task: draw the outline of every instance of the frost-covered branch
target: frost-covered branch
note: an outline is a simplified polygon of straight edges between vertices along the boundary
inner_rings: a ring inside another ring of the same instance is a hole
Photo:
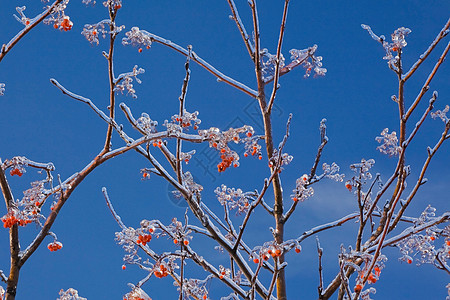
[[[148,32],[144,30],[141,30],[137,27],[133,27],[130,31],[126,33],[127,37],[123,39],[123,45],[132,44],[144,44],[149,45],[154,42],[162,44],[176,51],[185,56],[189,56],[189,51],[178,45],[170,41]],[[216,69],[211,65],[198,56],[195,52],[191,52],[191,60],[195,62],[212,74],[217,77],[219,81],[222,81],[240,90],[250,96],[254,98],[257,96],[257,92],[243,84],[225,75]]]

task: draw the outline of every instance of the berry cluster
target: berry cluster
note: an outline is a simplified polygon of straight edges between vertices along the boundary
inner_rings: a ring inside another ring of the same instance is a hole
[[[20,226],[25,226],[30,223],[32,222],[32,221],[28,219],[24,219],[17,217],[12,213],[8,213],[7,215],[3,216],[2,220],[4,229],[5,228],[10,228],[14,225],[17,224]]]
[[[138,235],[138,238],[136,242],[138,244],[142,244],[144,246],[149,242],[150,242],[152,238],[153,237],[149,234],[140,235],[142,234]]]
[[[62,243],[58,242],[59,241],[55,241],[53,242],[48,244],[47,248],[52,252],[55,251],[60,250],[62,247]]]
[[[14,168],[10,170],[10,174],[11,176],[18,175],[20,178],[23,174],[23,172],[18,168]]]
[[[169,272],[165,264],[160,264],[159,267],[154,269],[153,274],[158,278],[162,278],[167,276],[168,274],[169,276]]]

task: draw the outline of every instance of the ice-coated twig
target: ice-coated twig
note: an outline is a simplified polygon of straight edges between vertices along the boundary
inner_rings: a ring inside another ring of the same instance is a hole
[[[273,87],[269,102],[266,110],[270,115],[272,108],[276,95],[277,91],[279,87],[278,81],[280,76],[280,67],[281,51],[282,47],[286,21],[289,2],[289,0],[285,0],[282,19],[281,23],[277,49],[275,64],[275,71],[273,76],[274,80]]]
[[[8,279],[2,270],[0,270],[0,278],[3,282],[7,283],[8,281]]]
[[[292,118],[292,114],[290,114],[288,120],[286,124],[286,132],[284,137],[282,141],[279,146],[277,164],[273,168],[272,173],[269,179],[265,179],[263,187],[256,200],[256,201],[252,202],[248,211],[241,226],[240,227],[240,231],[234,247],[235,252],[239,244],[251,214],[258,204],[260,204],[268,188],[275,177],[278,173],[279,168],[280,169],[282,162],[281,155],[282,157],[282,151],[286,143],[289,136],[289,131],[290,125]],[[268,211],[270,212],[270,208]]]
[[[429,228],[445,222],[450,222],[450,212],[446,212],[439,217],[435,217],[429,221],[420,225],[416,226],[411,226],[409,227],[399,234],[386,240],[383,244],[383,248],[394,245],[400,241],[412,235],[423,231]],[[373,245],[365,250],[369,253],[373,253],[377,250],[377,245]]]
[[[420,102],[423,97],[428,90],[431,82],[435,75],[436,75],[437,71],[444,61],[450,49],[450,42],[448,42],[448,43],[442,54],[439,58],[432,70],[428,76],[419,93],[414,101],[408,109],[404,116],[402,116],[402,119],[406,122],[417,106]]]
[[[387,215],[387,219],[383,225],[383,230],[377,242],[377,246],[372,259],[369,265],[366,270],[364,277],[362,280],[362,285],[364,286],[368,279],[376,263],[378,258],[381,254],[381,250],[383,246],[389,228],[390,222],[396,206],[400,199],[401,194],[405,187],[404,185],[404,181],[400,181],[400,185],[399,190],[393,202]],[[355,291],[355,295],[354,299],[358,299],[361,292],[361,290]]]
[[[180,104],[179,107],[179,118],[182,118],[185,110],[185,100],[189,82],[190,76],[190,72],[189,66],[191,55],[192,50],[192,46],[188,46],[188,54],[186,59],[185,68],[186,73],[181,90],[181,94],[179,97]],[[182,172],[181,153],[182,141],[179,139],[177,139],[176,144],[176,169],[178,182],[182,185],[182,176],[183,170]],[[181,298],[181,291],[180,296]]]
[[[420,119],[416,124],[413,130],[409,136],[404,143],[404,148],[405,148],[409,145],[416,134],[422,125],[426,118],[433,108],[434,106],[434,102],[436,101],[437,97],[437,93],[438,92],[434,91],[432,97],[429,102],[429,104],[427,108]]]
[[[63,0],[57,0],[43,12],[32,19],[30,19],[30,23],[23,29],[14,37],[6,44],[3,44],[0,51],[0,62],[9,51],[32,29],[41,22],[54,11],[52,10]]]
[[[225,75],[216,69],[211,65],[198,56],[195,52],[191,52],[191,60],[195,62],[212,74],[217,77],[219,81],[222,81],[234,87],[252,97],[256,99],[257,92],[243,84]],[[177,44],[158,36],[148,32],[144,30],[140,30],[136,27],[131,28],[131,33],[139,33],[151,42],[156,42],[166,46],[176,51],[185,56],[189,56],[189,51],[185,49]],[[123,38],[123,44],[128,44],[128,38]]]
[[[67,95],[71,98],[86,104],[91,107],[92,110],[103,119],[106,123],[110,124],[111,123],[111,119],[102,111],[96,107],[94,103],[89,99],[82,96],[76,94],[68,90],[63,86],[55,79],[51,77],[50,82],[54,85],[59,89],[60,89],[63,94]]]
[[[450,122],[448,122],[440,138],[431,151],[429,151],[428,155],[420,172],[420,174],[415,185],[414,185],[413,189],[410,193],[406,199],[405,203],[401,206],[396,218],[392,224],[389,230],[392,231],[398,223],[404,212],[416,194],[418,190],[423,183],[424,177],[431,160],[435,154],[441,146],[446,139],[446,135],[447,135],[450,129]]]
[[[106,201],[108,207],[111,213],[118,224],[121,228],[123,230],[127,228],[123,222],[122,221],[120,217],[115,211],[109,198],[106,187],[102,187],[102,192]]]
[[[16,275],[14,274],[17,267],[20,263],[20,246],[19,239],[18,224],[14,224],[9,231],[10,250],[11,268],[11,272],[10,277],[8,281],[8,286],[9,288],[12,280],[14,292],[15,295],[15,291],[18,280],[18,274]],[[6,208],[9,210],[12,205],[14,201],[14,197],[5,175],[3,168],[1,167],[2,163],[0,158],[0,187],[6,204]]]
[[[273,291],[275,286],[276,280],[278,276],[279,271],[278,260],[279,259],[275,259],[274,264],[274,271],[272,275],[272,279],[270,284],[268,293],[267,300],[270,300]]]
[[[263,89],[264,85],[261,66],[261,58],[260,35],[260,31],[258,15],[256,1],[254,0],[248,0],[248,3],[251,9],[252,13],[253,24],[254,46],[255,47],[254,54],[254,63],[258,86],[258,93],[255,95],[259,97],[262,89]],[[263,101],[265,99],[259,99],[259,101]]]
[[[318,256],[318,263],[319,281],[318,289],[319,297],[322,293],[323,289],[323,271],[322,262],[323,248],[321,248],[320,243],[318,236],[316,236],[316,241]]]
[[[311,172],[309,178],[311,179],[310,183],[314,183],[315,182],[314,178],[316,177],[316,172],[322,153],[323,150],[328,141],[328,138],[326,134],[326,122],[327,120],[325,118],[321,120],[319,128],[321,140],[321,144],[319,145],[316,157],[312,169],[311,167]]]
[[[229,4],[232,14],[231,18],[235,21],[238,28],[240,32],[248,52],[251,58],[254,59],[254,48],[251,42],[244,25],[241,20],[239,15],[238,10],[234,2],[234,0],[227,0]]]
[[[407,81],[414,73],[425,60],[443,38],[448,35],[450,26],[450,17],[449,19],[438,35],[435,39],[430,45],[427,49],[419,58],[410,69],[407,73],[402,76],[402,81]]]

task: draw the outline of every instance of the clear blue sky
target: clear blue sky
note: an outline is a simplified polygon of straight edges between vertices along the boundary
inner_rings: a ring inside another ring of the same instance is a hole
[[[328,74],[324,77],[304,79],[301,68],[281,78],[273,121],[276,141],[281,140],[288,115],[293,112],[291,135],[285,150],[295,158],[281,176],[287,201],[297,178],[310,170],[319,142],[318,126],[321,118],[327,118],[329,141],[322,162],[336,162],[348,177],[352,176],[348,166],[365,158],[373,158],[377,161],[373,170],[387,179],[396,161],[378,153],[375,138],[385,127],[398,131],[397,108],[389,97],[397,92],[397,79],[383,59],[383,49],[361,27],[361,23],[370,25],[374,31],[387,37],[397,28],[403,26],[411,29],[404,57],[407,69],[435,37],[449,17],[450,5],[449,1],[299,1],[291,0],[283,52],[288,61],[290,48],[302,49],[317,44]],[[95,7],[83,5],[80,0],[72,0],[66,11],[75,25],[70,32],[61,32],[43,23],[33,30],[0,62],[0,82],[6,84],[5,96],[0,97],[0,156],[2,160],[20,155],[36,161],[53,163],[63,179],[82,169],[103,147],[106,125],[87,106],[66,97],[48,81],[52,77],[74,92],[89,98],[105,111],[108,104],[107,64],[101,53],[109,45],[102,39],[99,46],[91,46],[81,34],[84,24],[92,24],[108,17],[100,0]],[[64,245],[62,250],[50,254],[46,246],[50,239],[46,240],[21,270],[17,299],[56,299],[60,289],[75,288],[87,299],[118,299],[128,292],[127,282],[136,283],[146,275],[136,267],[121,270],[123,251],[114,241],[114,233],[119,230],[106,205],[100,189],[105,185],[117,211],[128,226],[136,227],[142,219],[159,219],[168,225],[172,217],[182,218],[185,210],[168,199],[168,184],[156,177],[142,182],[139,170],[149,165],[133,151],[98,168],[78,187],[62,210],[52,229]],[[252,87],[256,87],[253,67],[234,22],[228,18],[230,12],[226,1],[185,0],[167,1],[125,1],[116,21],[127,29],[136,26],[184,46],[192,45],[195,52],[224,73]],[[185,58],[158,44],[140,54],[135,47],[118,45],[115,63],[116,74],[129,71],[136,65],[147,70],[140,78],[143,84],[135,84],[138,100],[119,95],[118,102],[125,102],[137,116],[144,111],[160,124],[178,112],[178,98],[184,74]],[[200,112],[203,128],[214,126],[225,129],[246,123],[262,134],[259,117],[254,114],[257,105],[248,96],[222,83],[198,66],[191,64],[191,78],[187,99],[187,110]],[[444,299],[449,276],[429,265],[419,267],[399,263],[397,249],[386,249],[389,260],[377,287],[376,299]],[[248,191],[260,188],[267,173],[265,160],[242,159],[240,168],[217,174],[218,155],[211,162],[204,146],[186,147],[200,152],[188,167],[205,189],[202,198],[221,214],[213,190],[222,183]],[[287,228],[286,237],[293,238],[313,226],[336,219],[356,210],[355,200],[342,184],[327,181],[315,186],[316,195],[299,206]],[[302,255],[288,254],[288,293],[291,299],[317,299],[317,257],[314,239],[304,241]],[[430,203],[442,213],[448,210],[449,148],[448,142],[434,158],[427,176],[429,180],[406,215],[416,216]],[[336,275],[339,244],[354,245],[355,224],[350,224],[319,236],[324,247],[325,285]],[[275,53],[283,1],[259,1],[262,46]],[[0,0],[0,44],[8,42],[22,27],[13,17],[16,5],[27,5],[26,15],[33,16],[41,11],[43,4],[38,1],[12,1]],[[441,134],[443,123],[429,119],[406,158],[412,167],[411,186],[426,155],[426,146],[432,146]],[[447,60],[429,88],[439,90],[438,110],[450,103],[450,66]],[[443,48],[441,44],[406,87],[407,103],[411,103]],[[269,227],[274,223],[259,210],[258,218],[251,223],[248,243],[253,246],[270,239]],[[171,279],[151,279],[143,288],[155,299],[176,299]],[[24,176],[9,178],[15,197],[20,198],[31,182],[42,176],[30,169]],[[227,263],[228,259],[214,252],[212,245],[199,240],[192,240],[192,246],[216,265]],[[0,269],[7,271],[10,266],[7,230],[0,230]],[[246,2],[236,0],[241,16],[250,33],[250,11]],[[211,284],[211,300],[226,295],[223,285],[215,279]],[[23,246],[29,242],[37,231],[32,225],[21,230]],[[128,133],[138,137],[119,110],[117,117]],[[205,274],[193,265],[190,275],[202,278]],[[169,241],[161,240],[158,247],[172,247]],[[123,142],[116,137],[113,146],[121,146]],[[418,118],[425,106],[421,105],[414,118]]]

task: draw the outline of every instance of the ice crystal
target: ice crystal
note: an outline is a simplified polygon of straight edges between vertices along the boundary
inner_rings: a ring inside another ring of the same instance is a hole
[[[229,188],[226,185],[222,184],[221,187],[217,187],[214,192],[216,193],[217,198],[221,205],[225,206],[226,205],[231,209],[238,209],[237,213],[244,213],[248,211],[249,207],[249,202],[247,198],[248,193],[244,193],[241,189]]]
[[[182,115],[175,114],[177,115],[172,116],[172,121],[175,122],[173,123],[178,122],[181,127],[188,127],[193,126],[193,130],[197,130],[199,125],[200,125],[201,121],[198,117],[199,112],[197,111],[190,113],[188,111],[184,110]]]
[[[133,78],[135,79],[137,83],[141,84],[141,80],[136,76],[145,72],[145,70],[135,65],[133,69],[133,71],[126,73],[120,75],[117,80],[117,84],[115,86],[114,91],[118,93],[122,93],[125,91],[133,97],[131,98],[137,98],[137,96],[135,93],[132,82],[133,82]]]
[[[78,294],[78,291],[72,288],[70,288],[65,291],[62,288],[59,293],[60,298],[56,299],[59,300],[87,300],[87,298],[80,297]]]
[[[334,162],[331,165],[331,166],[325,163],[324,163],[322,167],[324,172],[325,177],[329,178],[338,182],[342,182],[345,175],[343,174],[339,174],[340,167]]]
[[[449,122],[449,118],[448,118],[447,114],[450,108],[449,105],[445,105],[447,106],[442,110],[437,110],[436,112],[432,112],[431,115],[433,119],[440,118],[444,123],[448,123]]]
[[[150,48],[150,47],[152,43],[152,39],[145,31],[141,31],[138,27],[132,27],[130,31],[126,32],[126,37],[122,39],[122,44],[124,45],[128,45],[130,44],[136,46],[136,45],[143,46]]]
[[[305,174],[304,175],[296,180],[296,186],[290,198],[294,201],[304,201],[308,198],[314,195],[314,190],[312,187],[308,187],[309,181],[309,176]]]
[[[398,68],[397,64],[400,57],[396,54],[395,55],[391,52],[398,52],[408,44],[405,39],[408,34],[412,32],[410,29],[403,27],[396,29],[393,34],[391,34],[392,43],[387,42],[384,35],[378,36],[371,30],[370,26],[362,24],[361,27],[366,30],[367,30],[371,37],[375,40],[381,43],[384,49],[386,54],[383,59],[387,61],[390,68],[398,72]]]
[[[81,33],[91,44],[95,44],[98,45],[99,43],[99,36],[106,37],[106,35],[110,33],[109,27],[111,23],[112,22],[108,19],[99,22],[95,24],[85,24],[82,32]]]
[[[372,174],[369,171],[371,167],[375,164],[375,160],[374,159],[370,159],[366,160],[365,159],[361,159],[361,163],[358,163],[350,165],[350,169],[354,171],[356,173],[356,177],[354,177],[355,180],[362,184],[366,184],[366,180],[370,180],[372,178]]]
[[[5,84],[4,83],[0,83],[0,96],[3,96],[5,91]]]
[[[382,153],[390,156],[394,156],[398,155],[401,149],[402,148],[398,146],[398,139],[394,130],[390,134],[388,128],[386,128],[381,132],[381,136],[375,138],[376,141],[381,144],[381,145],[376,148],[378,150]]]
[[[16,7],[17,13],[18,11],[19,16],[18,16],[14,14],[15,19],[19,22],[26,26],[28,26],[30,24],[31,20],[27,17],[25,16],[24,11],[26,8],[26,6],[21,6],[23,7]]]
[[[291,58],[292,62],[285,67],[288,68],[302,64],[306,71],[305,77],[309,77],[314,70],[316,76],[323,76],[327,73],[327,69],[322,67],[322,56],[316,56],[315,53],[318,47],[319,46],[315,45],[304,50],[290,49]]]
[[[204,280],[198,279],[188,278],[190,279],[184,279],[183,284],[183,295],[184,295],[183,299],[191,299],[191,297],[195,299],[206,299],[208,294],[208,288],[209,282],[212,277],[212,274],[205,279]],[[177,282],[174,282],[174,285],[179,286]],[[180,291],[180,289],[178,286],[177,290]]]
[[[137,127],[139,128],[147,134],[155,133],[156,131],[156,127],[158,124],[158,122],[151,119],[147,113],[143,113],[142,112],[141,117],[138,118],[136,122]]]
[[[153,299],[139,287],[129,284],[132,289],[133,290],[125,295],[124,295],[123,299],[126,300],[151,300]]]
[[[82,0],[82,3],[86,5],[90,5],[89,4],[95,5],[96,3],[96,1],[94,0]]]
[[[116,10],[120,9],[122,6],[122,0],[106,0],[108,1],[104,1],[103,4],[106,7],[111,7],[115,9]]]
[[[280,170],[282,170],[281,166],[286,165],[287,165],[292,162],[293,158],[293,156],[288,154],[289,153],[282,153],[280,158],[278,149],[274,149],[273,155],[272,156],[269,160],[269,167],[280,165]]]
[[[275,55],[270,54],[266,48],[265,48],[261,51],[262,69],[263,77],[266,78],[275,76],[275,72],[277,60],[277,56]],[[280,56],[279,65],[279,69],[283,68],[285,64],[285,60],[282,54]]]

